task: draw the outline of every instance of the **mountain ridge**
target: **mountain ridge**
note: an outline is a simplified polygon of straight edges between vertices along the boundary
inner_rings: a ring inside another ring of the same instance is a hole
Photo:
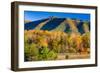
[[[67,18],[61,18],[52,16],[44,19],[43,19],[35,21],[29,22],[30,23],[25,23],[24,29],[27,30],[41,30],[56,31],[61,31],[69,33],[70,32],[81,33],[82,34],[86,32],[89,32],[90,30],[90,22],[88,21],[81,20],[77,19]]]

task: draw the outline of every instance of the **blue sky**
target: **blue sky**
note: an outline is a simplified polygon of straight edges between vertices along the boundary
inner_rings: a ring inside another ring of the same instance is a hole
[[[51,16],[55,16],[61,18],[73,18],[83,20],[88,20],[89,22],[90,18],[90,14],[86,14],[76,13],[70,13],[56,12],[48,12],[34,11],[24,11],[24,19],[27,20],[35,21],[38,20],[45,18],[47,18]]]

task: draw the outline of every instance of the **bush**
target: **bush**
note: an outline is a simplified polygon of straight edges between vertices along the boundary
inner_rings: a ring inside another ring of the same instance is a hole
[[[68,59],[69,57],[69,55],[66,55],[65,58]]]
[[[41,47],[43,48],[39,49],[38,60],[52,60],[56,59],[56,55],[57,56],[55,52],[51,50],[50,50],[46,47]]]
[[[48,54],[48,60],[55,60],[57,57],[57,53],[55,53],[52,49]]]
[[[72,53],[76,53],[77,52],[76,48],[71,48],[67,50],[69,51],[67,52]]]
[[[36,44],[32,43],[33,44],[28,45],[30,44],[25,45],[25,56],[26,60],[34,60],[32,59],[36,60],[36,56],[38,55],[38,47],[37,49]]]

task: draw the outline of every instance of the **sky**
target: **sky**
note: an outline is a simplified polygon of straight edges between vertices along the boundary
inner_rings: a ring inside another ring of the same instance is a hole
[[[61,18],[73,18],[82,20],[87,21],[88,20],[89,22],[90,18],[90,14],[76,13],[70,13],[56,12],[49,12],[35,11],[24,11],[24,19],[27,20],[34,21],[46,18],[53,16]]]

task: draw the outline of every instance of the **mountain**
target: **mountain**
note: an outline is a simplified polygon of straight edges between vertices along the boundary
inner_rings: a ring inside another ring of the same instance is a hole
[[[39,20],[32,22],[26,23],[24,27],[25,30],[30,30],[34,29],[37,25],[49,19],[41,19],[43,20]]]
[[[90,22],[89,21],[85,21],[77,19],[67,18],[61,18],[52,16],[48,18],[35,21],[30,21],[32,22],[25,23],[24,29],[27,30],[41,30],[56,31],[61,31],[69,33],[71,32],[78,33],[84,34],[83,33],[91,31],[90,30]]]
[[[24,22],[25,24],[33,21],[28,20],[24,20]]]

